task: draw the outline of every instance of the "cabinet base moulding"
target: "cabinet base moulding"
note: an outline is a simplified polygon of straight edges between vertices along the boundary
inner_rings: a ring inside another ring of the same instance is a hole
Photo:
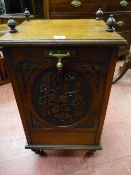
[[[50,149],[57,150],[102,150],[102,148],[101,144],[95,145],[47,145],[43,144],[45,145],[39,144],[41,145],[37,144],[28,144],[24,147],[27,149],[38,150],[43,150],[41,149],[48,150],[52,150]]]

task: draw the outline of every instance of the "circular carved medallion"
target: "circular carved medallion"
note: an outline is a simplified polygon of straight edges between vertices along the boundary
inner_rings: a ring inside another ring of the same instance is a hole
[[[92,91],[90,86],[88,83],[87,79],[81,74],[75,70],[71,69],[66,69],[66,68],[61,72],[59,72],[54,68],[50,69],[48,69],[44,71],[39,75],[34,83],[32,91],[32,98],[35,109],[41,118],[45,121],[51,124],[58,126],[65,126],[72,125],[79,122],[85,115],[87,113],[91,103],[92,95]]]

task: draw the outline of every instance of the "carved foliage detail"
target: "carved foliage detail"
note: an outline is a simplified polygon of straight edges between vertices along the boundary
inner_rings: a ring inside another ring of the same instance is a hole
[[[38,62],[35,62],[31,61],[33,62],[29,61],[31,62],[28,61],[26,62],[24,62],[20,64],[20,68],[22,72],[24,82],[25,81],[26,82],[30,76],[32,72],[34,69],[38,69],[38,67],[42,64]]]
[[[97,62],[99,63],[95,62],[90,62],[92,63],[86,62],[87,63],[83,62],[79,62],[80,65],[84,68],[86,72],[92,74],[90,75],[94,78],[96,85],[97,88],[99,86],[98,81],[99,83],[99,79],[101,76],[105,77],[106,75],[107,69],[106,65],[107,66],[104,62]]]

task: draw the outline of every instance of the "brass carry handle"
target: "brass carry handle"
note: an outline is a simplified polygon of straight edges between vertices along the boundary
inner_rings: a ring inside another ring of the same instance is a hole
[[[56,66],[59,72],[60,71],[62,70],[64,65],[63,66],[62,59],[63,61],[64,57],[66,57],[70,56],[70,52],[64,53],[52,53],[52,50],[49,54],[49,56],[51,56],[57,58],[57,62]]]
[[[82,3],[80,2],[82,1],[77,0],[73,0],[72,2],[71,0],[71,5],[76,8],[80,7]]]
[[[129,3],[125,0],[121,0],[120,3],[120,4],[122,7],[126,7],[128,4]]]

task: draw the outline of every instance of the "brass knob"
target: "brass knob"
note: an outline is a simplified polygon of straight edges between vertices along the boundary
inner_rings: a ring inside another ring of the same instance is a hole
[[[71,3],[72,6],[76,8],[80,7],[82,3],[80,2],[82,1],[77,0],[73,0]]]
[[[126,7],[128,4],[129,3],[125,0],[121,0],[120,3],[120,4],[122,7]]]
[[[63,69],[63,65],[64,66],[62,62],[62,58],[58,58],[58,60],[56,66],[59,72]]]
[[[117,24],[117,26],[121,27],[124,26],[125,23],[122,21],[118,21]]]
[[[64,53],[52,53],[52,50],[49,54],[49,56],[52,56],[57,58],[57,62],[56,66],[59,72],[62,70],[64,65],[63,65],[62,61],[64,58],[65,57],[69,57],[70,56],[70,52]]]

